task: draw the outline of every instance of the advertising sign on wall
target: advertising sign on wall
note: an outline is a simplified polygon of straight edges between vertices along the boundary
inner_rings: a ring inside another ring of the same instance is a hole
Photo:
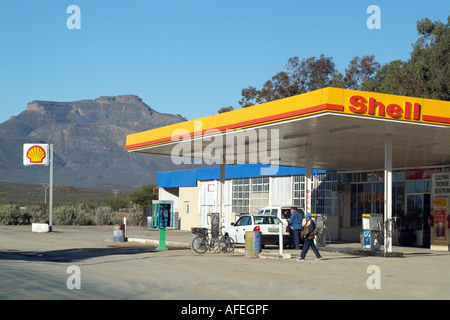
[[[446,227],[446,214],[447,209],[445,208],[435,208],[433,214],[434,212],[434,240],[441,241],[445,241],[447,240],[446,233],[447,228]]]
[[[450,171],[444,171],[442,172],[432,174],[431,185],[432,207],[433,205],[432,214],[432,219],[430,231],[431,241],[431,249],[442,250],[449,251],[447,232],[448,234],[448,206],[450,202]]]
[[[433,197],[435,197],[450,196],[450,172],[446,172],[436,173],[432,174],[432,190],[431,190]]]

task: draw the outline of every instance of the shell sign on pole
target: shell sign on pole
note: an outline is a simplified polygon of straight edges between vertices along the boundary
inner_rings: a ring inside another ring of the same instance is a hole
[[[23,145],[23,164],[26,166],[36,165],[40,165],[49,166],[50,171],[49,184],[49,223],[47,224],[32,223],[32,232],[52,232],[53,199],[53,144],[33,144],[27,143]]]
[[[49,163],[49,145],[47,144],[24,144],[23,147],[23,163],[25,166],[34,165],[43,165],[47,166]]]

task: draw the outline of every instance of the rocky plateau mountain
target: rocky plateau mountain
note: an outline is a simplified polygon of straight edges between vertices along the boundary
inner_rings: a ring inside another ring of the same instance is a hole
[[[103,96],[93,100],[82,100],[71,102],[32,101],[28,104],[23,112],[0,124],[0,182],[7,182],[37,184],[49,182],[49,168],[42,166],[23,166],[22,156],[24,143],[46,143],[54,145],[54,185],[68,185],[76,187],[134,189],[146,184],[156,183],[156,172],[181,169],[165,157],[154,155],[129,153],[124,150],[126,135],[133,133],[171,124],[186,121],[185,117],[155,111],[146,104],[137,95],[122,95],[118,96]]]

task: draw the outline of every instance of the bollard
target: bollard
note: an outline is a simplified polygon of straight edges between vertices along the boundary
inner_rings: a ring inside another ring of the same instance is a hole
[[[245,245],[246,243],[245,249],[245,253],[246,257],[258,257],[258,255],[262,250],[261,236],[261,232],[251,231],[247,231],[245,235]]]
[[[283,226],[281,222],[279,225],[279,251],[280,255],[283,255],[283,245],[284,247],[283,240]]]

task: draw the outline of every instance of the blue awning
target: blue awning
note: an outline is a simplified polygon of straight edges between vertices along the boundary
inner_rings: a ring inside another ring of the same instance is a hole
[[[211,167],[188,170],[164,172],[157,172],[157,183],[159,187],[167,188],[180,187],[193,187],[197,186],[197,181],[214,180],[220,180],[220,167]],[[225,171],[225,179],[249,178],[256,177],[262,177],[267,176],[262,169],[271,167],[269,165],[255,164],[243,164],[241,165],[234,165],[226,166]],[[272,176],[301,175],[305,174],[305,168],[280,166],[279,165],[278,170],[270,170],[277,173],[269,175]],[[313,173],[322,173],[327,172],[324,170],[313,170]]]

